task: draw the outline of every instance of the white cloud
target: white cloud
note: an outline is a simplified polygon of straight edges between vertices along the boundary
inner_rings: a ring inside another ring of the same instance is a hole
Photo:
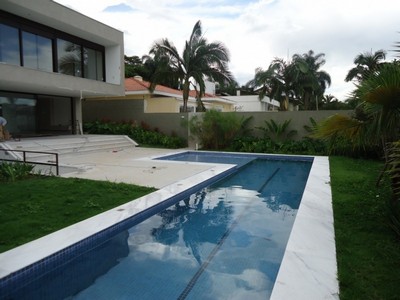
[[[58,0],[56,1],[111,26],[125,32],[125,54],[141,56],[147,54],[153,42],[161,38],[168,38],[181,50],[196,21],[202,20],[204,34],[209,41],[217,40],[223,42],[231,52],[230,68],[238,81],[242,85],[252,78],[257,67],[267,68],[273,57],[287,58],[296,53],[302,54],[311,49],[316,53],[325,53],[326,65],[322,68],[332,76],[332,87],[326,92],[333,94],[343,101],[353,88],[353,84],[343,82],[347,72],[352,66],[354,57],[363,51],[392,50],[395,42],[400,40],[398,20],[398,13],[400,9],[400,2],[389,0],[374,1],[370,0],[325,0],[321,1],[309,0],[230,0],[106,0],[97,0],[95,7],[91,1],[73,0]],[[131,12],[104,12],[105,8],[122,4],[131,7]],[[393,54],[389,51],[388,60],[393,59]]]

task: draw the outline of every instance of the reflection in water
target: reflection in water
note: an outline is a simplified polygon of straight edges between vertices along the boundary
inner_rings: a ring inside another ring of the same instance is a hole
[[[36,299],[40,300],[53,299],[62,299],[70,297],[91,285],[95,282],[96,278],[105,274],[111,269],[118,264],[121,258],[126,257],[129,253],[129,249],[127,241],[129,236],[128,231],[124,231],[90,251],[74,257],[70,260],[65,261],[64,264],[46,274],[41,278],[35,278],[35,281],[19,289],[10,299],[27,299],[31,300]]]
[[[162,217],[162,224],[159,228],[154,228],[151,233],[157,241],[166,245],[170,245],[176,243],[179,237],[179,231],[182,231],[183,238],[185,245],[189,248],[200,266],[203,262],[199,252],[199,245],[205,243],[217,244],[222,235],[226,232],[232,217],[233,208],[227,205],[221,200],[213,207],[205,207],[204,201],[207,194],[206,190],[202,190],[193,197],[179,202],[172,207],[158,214]]]

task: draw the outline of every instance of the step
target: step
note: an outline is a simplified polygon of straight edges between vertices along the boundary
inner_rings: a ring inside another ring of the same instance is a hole
[[[28,139],[21,141],[8,143],[9,147],[16,150],[34,151],[43,152],[49,152],[56,153],[60,155],[71,154],[79,154],[93,152],[116,150],[120,150],[130,148],[137,146],[137,143],[126,136],[108,135],[92,135],[88,136],[81,136],[77,137],[73,136],[69,137],[54,138]],[[53,155],[37,153],[26,153],[27,160],[39,160],[37,161],[55,160],[55,156]],[[21,158],[23,153],[16,152]]]

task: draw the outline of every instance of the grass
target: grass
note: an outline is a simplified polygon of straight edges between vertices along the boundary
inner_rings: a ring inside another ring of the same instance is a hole
[[[70,178],[48,177],[37,177],[11,182],[0,182],[0,253],[70,225],[149,193],[156,189],[126,184]]]
[[[388,224],[387,208],[386,203],[390,196],[389,182],[387,178],[378,189],[375,184],[383,164],[379,162],[341,157],[330,157],[331,176],[338,266],[338,274],[340,286],[340,300],[355,299],[399,299],[400,291],[400,242]]]

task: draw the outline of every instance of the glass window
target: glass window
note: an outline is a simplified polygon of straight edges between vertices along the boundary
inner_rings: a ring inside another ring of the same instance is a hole
[[[102,69],[103,62],[102,57],[102,53],[93,49],[87,48],[85,46],[84,51],[84,71],[85,69],[84,76],[85,78],[97,80],[103,80],[103,67]]]
[[[16,65],[20,65],[20,51],[19,40],[18,29],[13,27],[2,24],[0,24],[0,62],[4,62],[8,64]]]
[[[57,42],[58,67],[58,72],[64,74],[80,77],[82,77],[82,59],[81,61],[82,48],[81,46],[64,40],[58,39]]]
[[[29,135],[33,135],[36,131],[36,106],[37,102],[34,96],[30,95],[25,95],[10,93],[0,93],[0,108],[4,117],[8,120],[7,126],[7,130],[14,136],[18,136],[22,134]]]
[[[104,81],[104,76],[103,53],[99,51],[96,51],[97,60],[96,58],[97,67],[96,69],[97,71],[97,80]]]
[[[37,35],[26,32],[22,32],[23,54],[23,65],[26,67],[37,69],[50,72],[53,71],[52,54],[52,44],[50,39]]]

